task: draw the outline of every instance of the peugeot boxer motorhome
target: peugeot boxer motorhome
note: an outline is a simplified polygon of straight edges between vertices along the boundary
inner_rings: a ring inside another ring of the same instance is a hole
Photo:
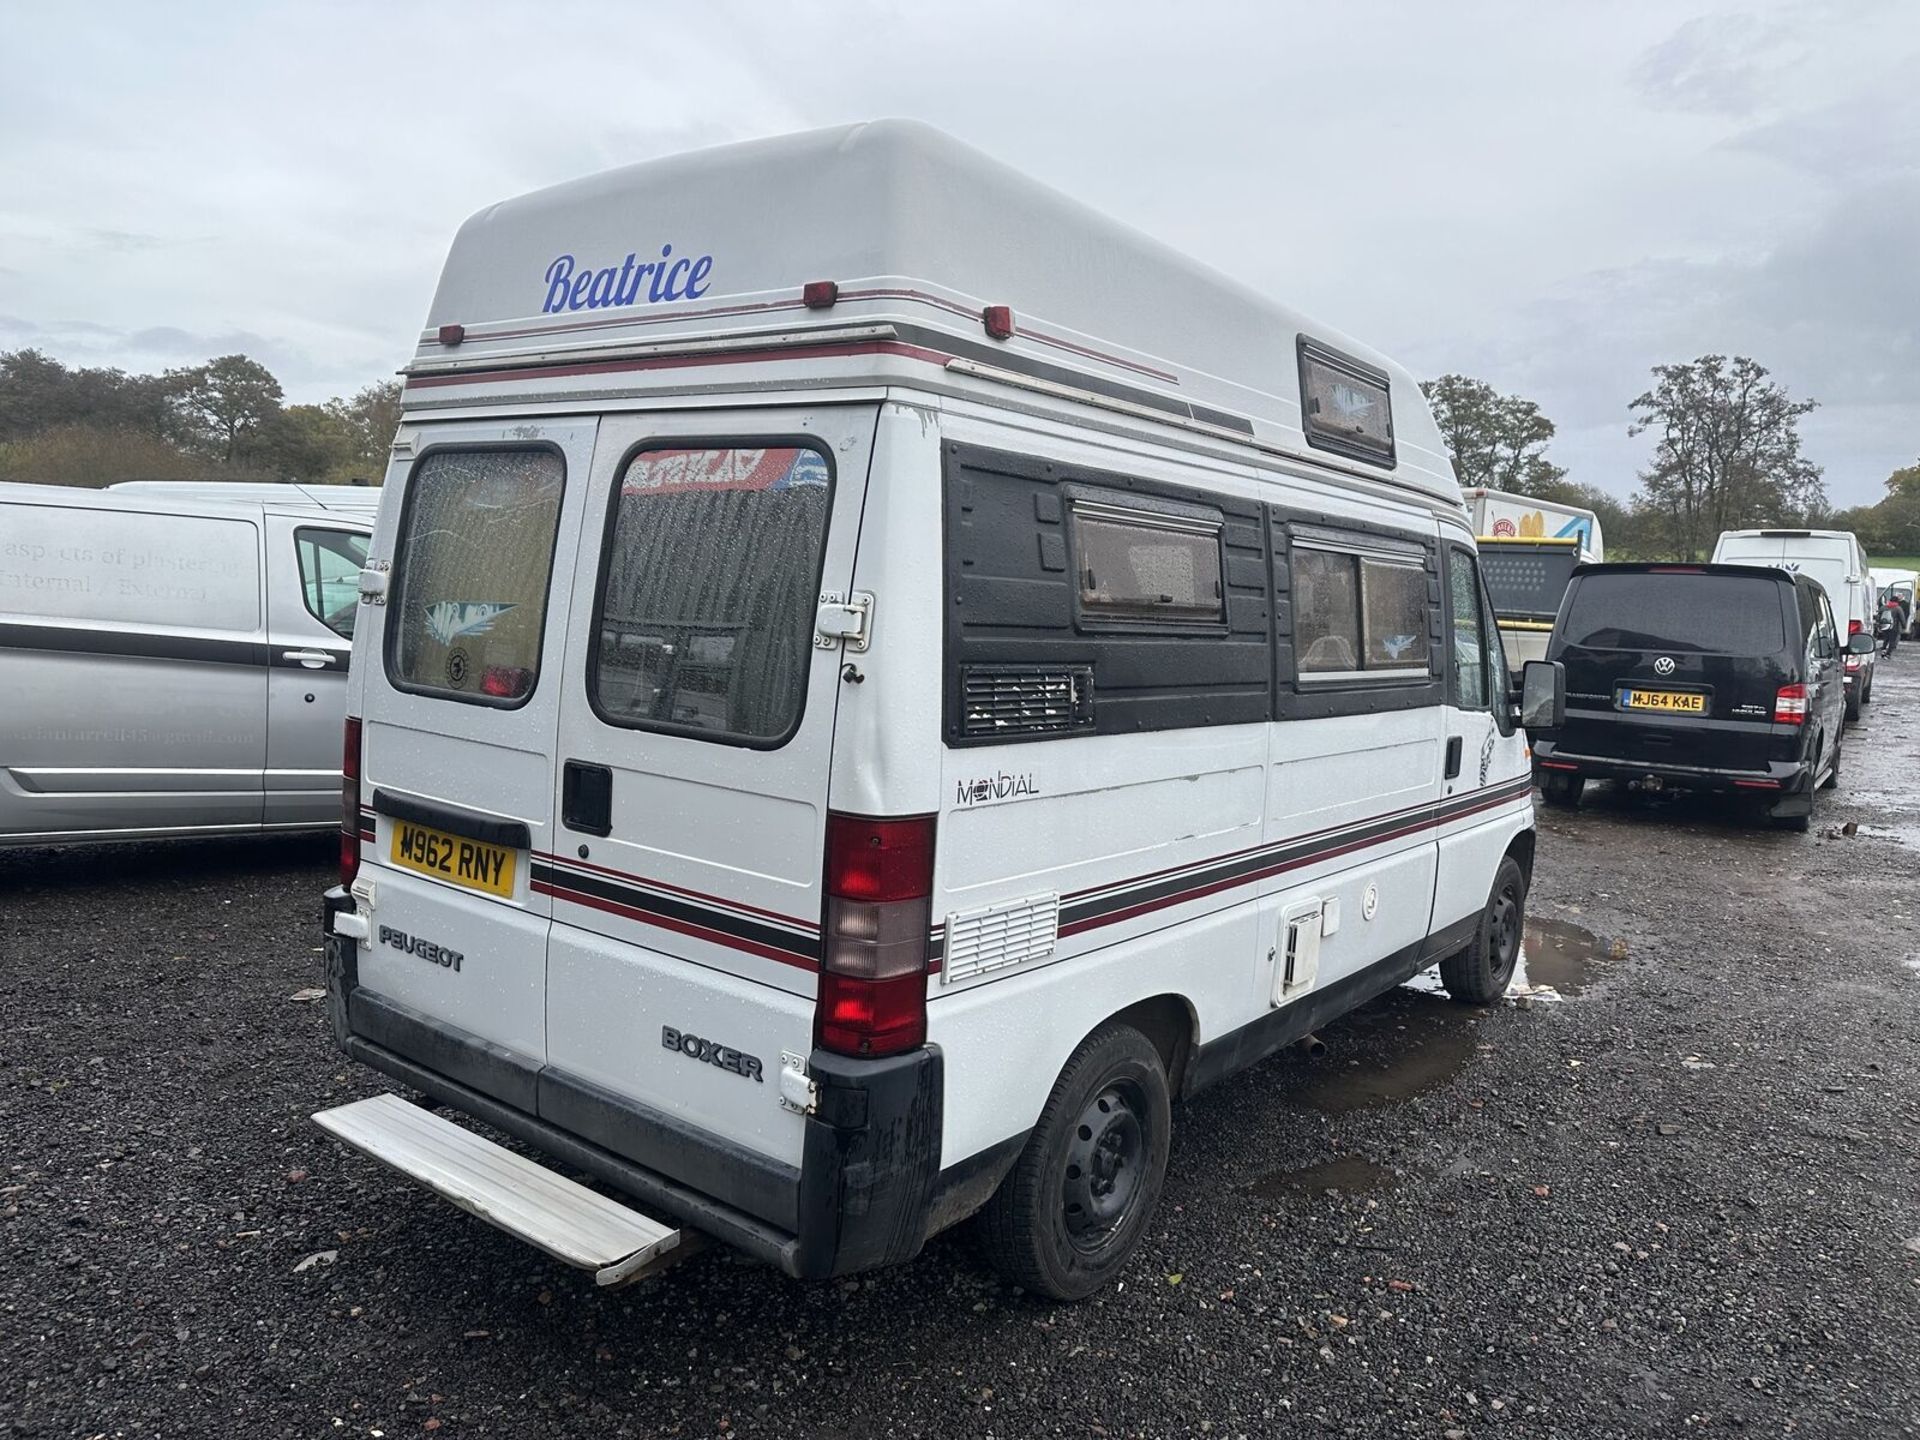
[[[1168,1159],[1169,1106],[1434,963],[1460,1000],[1497,1000],[1512,973],[1535,844],[1527,757],[1458,487],[1414,379],[1387,360],[921,126],[886,122],[730,147],[611,172],[484,209],[456,237],[419,344],[362,592],[346,737],[342,885],[327,896],[331,1020],[344,1051],[445,1108],[487,1122],[626,1197],[617,1202],[391,1094],[317,1115],[340,1138],[610,1284],[642,1271],[697,1230],[805,1277],[907,1261],[931,1235],[977,1212],[996,1265],[1043,1295],[1084,1297],[1115,1274],[1150,1220]],[[1538,666],[1530,705],[1551,717],[1554,667]]]

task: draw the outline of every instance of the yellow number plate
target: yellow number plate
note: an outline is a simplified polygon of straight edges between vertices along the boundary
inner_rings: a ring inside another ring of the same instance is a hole
[[[1695,693],[1625,689],[1620,693],[1623,709],[1685,713],[1704,713],[1706,696]]]
[[[517,853],[509,848],[463,838],[404,821],[394,821],[391,842],[391,858],[395,864],[466,888],[508,898],[513,894]]]

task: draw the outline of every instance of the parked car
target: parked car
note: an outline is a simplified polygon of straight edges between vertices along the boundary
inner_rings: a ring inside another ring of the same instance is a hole
[[[1807,829],[1816,789],[1839,783],[1845,705],[1844,658],[1873,646],[1871,634],[1843,635],[1823,589],[1808,576],[1775,568],[1729,565],[1606,564],[1576,569],[1549,645],[1549,657],[1565,667],[1566,718],[1552,733],[1533,736],[1534,770],[1549,803],[1577,805],[1587,781],[1609,779],[1648,786],[1716,792],[1757,801],[1778,825]]]
[[[385,1095],[317,1115],[333,1134],[609,1284],[643,1270],[696,1229],[804,1278],[908,1261],[932,1235],[978,1212],[993,1263],[1037,1294],[1078,1299],[1113,1279],[1150,1223],[1167,1164],[1172,1101],[1242,1068],[1431,964],[1460,1000],[1497,1001],[1513,973],[1534,849],[1530,775],[1466,518],[1441,437],[1408,371],[922,126],[887,123],[756,142],[638,166],[489,207],[456,237],[408,379],[352,667],[341,885],[326,897],[329,1009],[346,1054],[625,1193],[619,1206],[437,1114]],[[1535,713],[1553,709],[1555,668],[1532,667]]]
[[[1711,560],[1718,563],[1775,566],[1807,575],[1824,588],[1843,636],[1866,634],[1871,641],[1880,606],[1863,548],[1852,532],[1803,529],[1730,530],[1719,535]],[[1846,720],[1858,721],[1865,705],[1871,704],[1877,652],[1871,644],[1862,652],[1849,652],[1844,659]]]
[[[371,516],[322,509],[301,497],[218,501],[189,494],[0,484],[0,742],[0,846],[329,827],[337,822],[340,731],[360,569],[371,528]]]

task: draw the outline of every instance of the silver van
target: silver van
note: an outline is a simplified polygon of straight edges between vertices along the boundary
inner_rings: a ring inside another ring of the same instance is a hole
[[[341,724],[360,570],[371,530],[370,514],[328,508],[289,485],[283,498],[209,499],[201,487],[129,492],[0,484],[0,694],[8,698],[0,723],[0,846],[316,828],[338,823]]]

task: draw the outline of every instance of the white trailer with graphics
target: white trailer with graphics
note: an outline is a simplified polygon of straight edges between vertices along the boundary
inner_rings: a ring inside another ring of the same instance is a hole
[[[1432,964],[1462,1001],[1497,1000],[1513,971],[1535,845],[1527,758],[1457,484],[1415,381],[1394,363],[920,125],[879,123],[735,146],[627,168],[488,207],[459,231],[414,358],[362,595],[346,741],[341,885],[326,900],[333,1033],[347,1055],[599,1182],[618,1202],[390,1095],[316,1117],[350,1143],[609,1283],[643,1272],[697,1231],[806,1278],[908,1261],[938,1231],[977,1214],[995,1265],[1040,1294],[1085,1297],[1115,1274],[1151,1220],[1167,1161],[1172,1101],[1241,1069]],[[1529,703],[1552,718],[1555,669],[1540,667]]]

